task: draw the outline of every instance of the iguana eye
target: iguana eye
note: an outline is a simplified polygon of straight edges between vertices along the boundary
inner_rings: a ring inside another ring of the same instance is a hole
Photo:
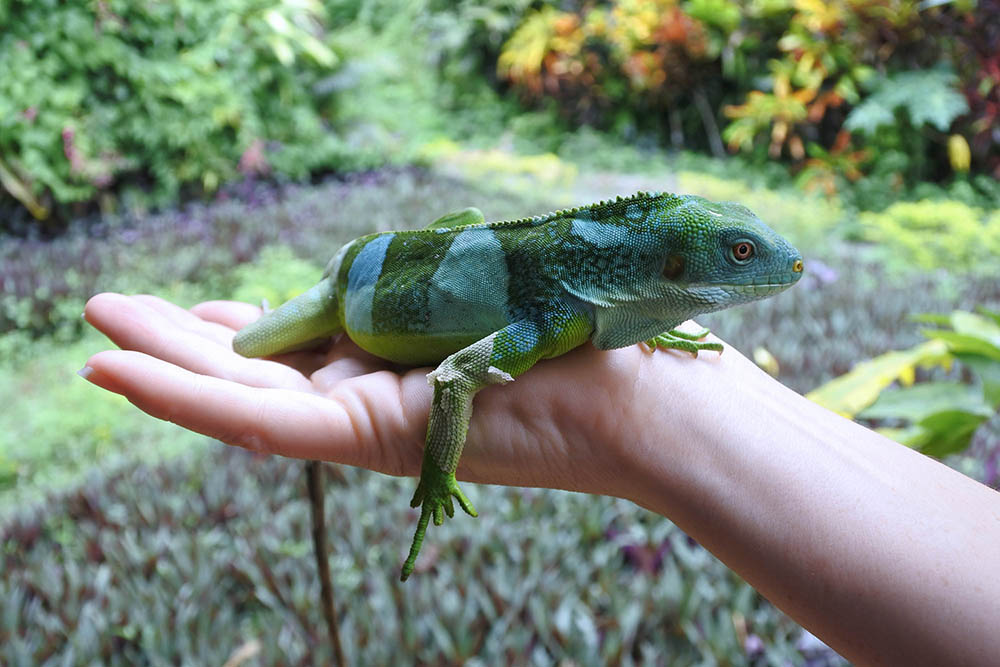
[[[675,254],[667,257],[662,273],[664,277],[670,280],[677,280],[683,273],[685,266],[685,261],[682,255]]]
[[[731,255],[734,260],[740,263],[745,263],[754,255],[755,247],[752,242],[744,240],[734,244],[731,249]]]

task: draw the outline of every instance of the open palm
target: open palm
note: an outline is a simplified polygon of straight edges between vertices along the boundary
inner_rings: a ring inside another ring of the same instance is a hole
[[[363,352],[344,335],[324,349],[283,355],[276,360],[242,358],[230,349],[235,331],[260,316],[261,310],[248,304],[220,301],[201,303],[189,311],[156,297],[99,294],[88,302],[84,317],[122,349],[98,353],[87,362],[89,381],[123,395],[145,412],[229,443],[259,451],[301,458],[329,460],[398,475],[418,474],[432,392],[425,379],[428,369],[403,369]],[[622,447],[635,439],[629,435],[641,358],[649,355],[636,347],[606,353],[586,345],[562,357],[542,363],[509,386],[486,388],[477,397],[467,446],[458,477],[473,481],[561,488],[620,495],[618,470],[622,464]]]

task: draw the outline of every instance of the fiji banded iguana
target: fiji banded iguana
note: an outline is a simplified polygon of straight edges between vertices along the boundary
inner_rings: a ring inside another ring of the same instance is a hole
[[[232,344],[237,353],[251,357],[274,355],[344,331],[362,349],[395,363],[438,366],[426,376],[434,389],[420,479],[411,504],[422,511],[401,579],[410,576],[430,519],[440,526],[444,515],[453,516],[452,497],[472,517],[477,513],[457,484],[455,475],[466,438],[475,393],[487,385],[508,383],[543,359],[558,356],[590,340],[598,349],[612,349],[643,342],[650,346],[687,351],[722,350],[720,343],[700,341],[708,331],[693,335],[673,329],[693,316],[773,295],[797,282],[804,266],[799,252],[745,207],[736,203],[714,203],[696,196],[641,192],[633,196],[519,220],[488,222],[474,207],[444,216],[422,230],[371,233],[347,244],[333,257],[317,285],[239,331]]]

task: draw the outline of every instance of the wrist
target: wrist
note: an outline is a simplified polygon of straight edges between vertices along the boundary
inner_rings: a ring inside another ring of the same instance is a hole
[[[770,411],[791,393],[736,350],[728,346],[723,354],[703,353],[695,359],[679,353],[657,353],[649,357],[637,379],[636,395],[659,398],[639,401],[645,408],[636,410],[637,440],[622,452],[628,487],[622,496],[642,506],[675,519],[678,513],[690,508],[705,508],[704,503],[713,501],[733,476],[746,478],[746,471],[741,469],[745,448],[753,445],[749,438],[742,444],[744,429],[739,425],[758,426],[768,424]]]

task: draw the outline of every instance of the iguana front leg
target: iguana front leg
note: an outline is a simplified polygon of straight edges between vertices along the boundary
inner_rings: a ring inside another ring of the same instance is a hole
[[[561,354],[586,341],[592,328],[590,321],[583,314],[565,309],[539,319],[519,321],[486,337],[450,356],[428,375],[428,381],[434,388],[420,479],[411,503],[412,507],[421,506],[421,514],[408,556],[402,568],[401,580],[405,581],[413,571],[430,519],[437,525],[442,525],[445,515],[452,517],[454,513],[453,497],[470,516],[477,516],[475,509],[458,486],[455,475],[464,445],[472,412],[472,402],[476,393],[486,385],[508,383],[543,358]]]
[[[701,341],[711,332],[706,327],[696,333],[690,333],[675,329],[660,334],[645,342],[652,351],[658,347],[664,349],[675,349],[688,352],[697,357],[699,351],[714,351],[722,353],[724,347],[721,343]]]

